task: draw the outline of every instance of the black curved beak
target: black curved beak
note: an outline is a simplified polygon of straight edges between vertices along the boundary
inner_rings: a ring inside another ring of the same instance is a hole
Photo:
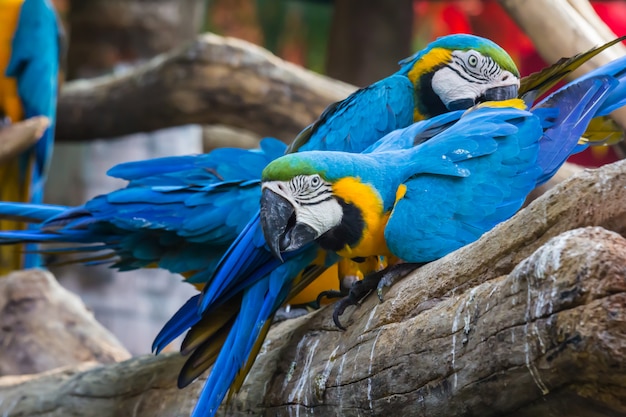
[[[518,85],[510,85],[504,86],[496,87],[486,90],[482,97],[478,100],[482,102],[489,101],[502,101],[517,98],[518,96]]]
[[[283,261],[281,253],[295,250],[314,240],[317,236],[316,232],[309,226],[303,223],[297,223],[295,209],[288,200],[271,190],[266,188],[262,193],[261,201],[260,220],[265,240],[274,256]]]

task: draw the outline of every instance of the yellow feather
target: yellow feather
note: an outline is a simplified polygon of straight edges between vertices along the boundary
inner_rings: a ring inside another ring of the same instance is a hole
[[[17,90],[17,84],[15,79],[6,77],[5,73],[11,54],[11,46],[15,28],[16,30],[20,10],[23,0],[0,0],[0,108],[4,114],[10,117],[13,122],[20,121],[23,117],[23,111]]]
[[[408,73],[408,77],[412,84],[415,85],[423,74],[431,72],[436,66],[440,66],[444,63],[450,62],[451,58],[451,51],[443,48],[434,48],[427,53],[419,60],[415,63],[413,67]],[[422,121],[425,117],[419,112],[418,108],[414,108],[414,116],[413,114],[414,121]]]
[[[467,110],[468,112],[476,109],[485,107],[492,108],[515,108],[521,110],[526,110],[527,108],[526,103],[522,99],[517,98],[513,99],[499,101],[490,101],[478,104]]]
[[[383,203],[379,194],[374,188],[367,184],[361,183],[358,178],[348,177],[336,182],[333,186],[333,194],[339,196],[347,203],[356,206],[362,214],[365,225],[363,235],[357,244],[353,247],[345,246],[338,254],[344,258],[365,257],[376,255],[391,255],[384,239],[384,232],[390,213],[383,213]]]
[[[313,277],[307,281],[312,281],[307,285],[306,281],[301,284],[302,285],[306,285],[306,287],[298,292],[295,296],[289,298],[287,303],[294,305],[303,305],[315,302],[319,294],[322,292],[330,290],[339,290],[339,286],[340,278],[337,265],[333,265],[317,277]],[[295,288],[296,292],[302,286],[299,286]]]
[[[584,134],[584,136],[579,143],[588,143],[593,146],[606,145],[612,145],[621,141],[624,137],[624,132],[620,126],[608,116],[604,116],[602,117],[597,117],[591,120]],[[593,152],[599,149],[593,148]],[[603,152],[607,152],[606,148]]]

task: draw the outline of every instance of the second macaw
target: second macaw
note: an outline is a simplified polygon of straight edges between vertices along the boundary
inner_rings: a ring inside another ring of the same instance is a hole
[[[49,0],[0,0],[0,114],[13,122],[36,116],[45,116],[50,120],[50,125],[36,144],[17,158],[0,164],[0,200],[41,203],[43,199],[43,190],[46,174],[52,151],[62,37],[63,33],[53,6]],[[35,252],[23,255],[21,247],[2,246],[0,250],[0,275],[4,275],[12,270],[40,266],[40,258]],[[22,224],[9,221],[0,221],[0,229],[7,230],[18,228]],[[29,247],[29,251],[35,250],[35,246]]]

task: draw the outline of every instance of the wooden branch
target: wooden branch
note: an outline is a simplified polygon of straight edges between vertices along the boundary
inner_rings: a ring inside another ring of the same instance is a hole
[[[16,417],[47,416],[116,417],[122,416],[153,417],[189,416],[202,386],[202,382],[196,382],[184,390],[179,390],[176,386],[177,373],[183,363],[179,354],[166,354],[158,357],[146,356],[134,358],[123,362],[105,366],[89,363],[72,368],[61,369],[34,376],[0,378],[0,415]]]
[[[49,272],[38,269],[19,271],[0,278],[0,375],[16,375],[37,373],[64,366],[81,364],[86,361],[96,361],[102,363],[116,362],[130,357],[129,353],[112,334],[98,323],[79,298],[62,287]]]
[[[38,116],[19,122],[0,127],[0,163],[14,158],[34,144],[39,140],[49,125],[49,119],[43,116]]]
[[[423,267],[395,285],[381,304],[371,296],[362,307],[348,311],[343,322],[349,325],[347,333],[336,330],[331,321],[332,305],[308,316],[278,324],[272,330],[241,392],[221,412],[229,416],[268,414],[282,416],[303,413],[352,416],[361,415],[451,416],[460,415],[503,416],[559,415],[578,416],[622,415],[626,412],[626,314],[626,240],[613,231],[626,234],[626,161],[585,171],[559,185],[475,243]],[[20,381],[0,379],[0,411],[13,416],[97,415],[102,417],[122,415],[153,416],[187,415],[203,383],[199,381],[179,393],[172,387],[182,358],[166,356],[155,358],[134,358],[127,362],[90,369],[65,370]]]
[[[78,141],[115,136],[191,123],[204,124],[220,123],[253,131],[265,136],[272,136],[289,141],[304,127],[316,119],[329,103],[342,99],[354,91],[355,87],[321,76],[280,59],[262,48],[241,40],[205,34],[192,43],[169,54],[161,55],[123,75],[115,75],[70,82],[65,85],[60,96],[58,106],[57,138],[62,141]]]

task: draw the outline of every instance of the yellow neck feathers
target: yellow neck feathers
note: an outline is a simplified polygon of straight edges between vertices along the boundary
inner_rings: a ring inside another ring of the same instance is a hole
[[[366,257],[374,255],[380,255],[384,256],[390,254],[384,238],[384,231],[390,213],[384,211],[382,199],[378,192],[369,185],[360,182],[359,178],[348,177],[340,180],[333,185],[333,193],[342,198],[345,202],[358,208],[361,213],[365,225],[361,238],[356,245],[351,247],[346,245],[338,254],[347,258],[362,257]]]

